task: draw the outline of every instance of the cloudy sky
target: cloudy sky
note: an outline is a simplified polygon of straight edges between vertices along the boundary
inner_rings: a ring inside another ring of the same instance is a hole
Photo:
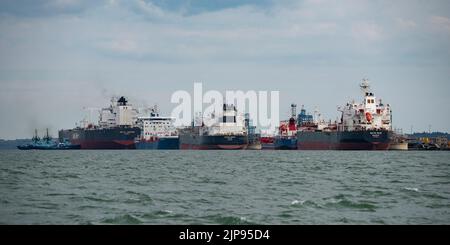
[[[325,117],[335,119],[338,115],[336,107],[352,99],[361,99],[358,84],[363,77],[369,78],[375,93],[393,106],[395,126],[409,132],[412,125],[415,131],[433,130],[450,131],[448,101],[450,86],[450,1],[388,0],[299,0],[250,0],[200,0],[196,1],[160,0],[105,0],[101,1],[81,0],[0,0],[0,137],[5,139],[28,137],[35,127],[42,129],[49,126],[55,136],[58,129],[73,127],[75,123],[90,114],[82,107],[100,107],[107,105],[111,95],[127,95],[134,104],[145,105],[157,104],[167,115],[175,105],[170,103],[170,95],[178,89],[193,91],[193,82],[203,82],[205,90],[280,90],[280,117],[287,116],[291,101],[312,111],[317,107]]]

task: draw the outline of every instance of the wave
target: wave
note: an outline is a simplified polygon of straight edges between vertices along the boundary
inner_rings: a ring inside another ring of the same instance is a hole
[[[130,191],[128,191],[125,193],[132,195],[136,197],[137,198],[127,198],[129,199],[125,200],[125,203],[137,203],[148,204],[153,202],[153,199],[148,195],[147,194]]]
[[[70,193],[49,193],[44,196],[47,196],[51,197],[54,196],[76,196],[76,194]]]
[[[323,208],[320,205],[313,201],[309,200],[295,200],[291,202],[291,206],[294,207],[310,207],[318,209]]]
[[[141,220],[134,216],[129,214],[125,214],[125,215],[116,216],[116,217],[102,220],[102,223],[113,224],[127,224],[132,225],[137,224],[141,224],[143,223]]]
[[[81,210],[94,209],[103,208],[100,206],[87,205],[84,205],[77,207],[77,210]]]
[[[110,199],[106,199],[94,197],[83,197],[86,199],[91,201],[100,202],[109,202],[107,203],[115,202],[114,200]]]
[[[291,202],[291,205],[297,205],[298,204],[302,205],[306,202],[304,201],[295,200]]]
[[[361,193],[362,196],[376,197],[387,196],[392,196],[392,193],[382,191],[378,190],[363,190]]]
[[[332,198],[329,202],[325,203],[326,208],[327,207],[342,208],[356,209],[357,210],[364,211],[375,212],[378,207],[375,205],[366,201],[357,202],[349,200],[341,194]]]
[[[188,216],[185,214],[175,213],[174,211],[170,210],[159,210],[152,212],[143,214],[142,216],[138,216],[140,217],[147,221],[154,222],[154,220],[159,219],[167,221],[172,220],[180,220],[180,218],[183,218]]]
[[[449,199],[445,197],[436,193],[426,193],[428,194],[424,194],[424,196],[432,199],[441,199],[445,200]]]
[[[237,217],[238,216],[230,216],[212,215],[214,216],[209,216],[205,217],[206,219],[214,222],[220,225],[252,225],[257,224],[250,221],[245,217],[241,216]]]
[[[32,206],[43,209],[54,210],[58,209],[59,205],[55,203],[46,202],[42,202],[44,203],[40,203]]]

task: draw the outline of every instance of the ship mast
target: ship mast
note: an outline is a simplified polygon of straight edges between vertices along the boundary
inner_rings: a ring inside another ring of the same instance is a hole
[[[35,129],[35,133],[32,139],[33,142],[36,143],[39,141],[40,141],[40,139],[38,135],[37,129]]]
[[[46,130],[46,134],[43,139],[46,143],[49,143],[51,139],[50,137],[48,127]]]
[[[364,78],[361,83],[360,86],[361,89],[364,94],[364,96],[365,96],[369,95],[370,91],[370,87],[369,80],[365,78]]]

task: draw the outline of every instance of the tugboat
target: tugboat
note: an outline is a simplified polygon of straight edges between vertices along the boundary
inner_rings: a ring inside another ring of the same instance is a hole
[[[156,106],[152,110],[149,117],[138,117],[138,124],[141,128],[141,135],[139,139],[135,144],[137,149],[149,149],[153,150],[157,149],[166,150],[175,149],[179,149],[179,140],[178,133],[176,129],[173,124],[174,118],[168,117],[161,117]]]
[[[216,116],[215,113],[210,115],[211,119],[215,121],[212,126],[206,126],[204,123],[202,118],[197,118],[193,122],[191,126],[180,130],[179,134],[180,136],[180,149],[191,149],[230,150],[237,150],[246,149],[248,145],[248,137],[244,119],[242,115],[238,114],[236,107],[233,105],[223,104],[223,112]]]
[[[364,79],[360,86],[364,95],[364,99],[362,103],[349,102],[342,108],[337,109],[341,112],[341,118],[339,123],[326,123],[321,120],[315,120],[313,124],[301,125],[298,130],[297,139],[298,149],[303,150],[385,150],[389,149],[392,135],[391,118],[392,112],[389,104],[383,104],[380,99],[377,101],[375,95],[371,92],[368,79]]]
[[[274,138],[274,148],[278,150],[293,150],[297,149],[297,123],[295,117],[296,119],[296,109],[297,105],[295,104],[291,104],[291,116],[289,120],[280,122],[279,130],[279,134]]]
[[[79,145],[74,145],[69,142],[70,141],[65,140],[62,142],[60,142],[57,144],[55,149],[60,150],[73,150],[77,149],[75,150],[81,149],[81,146]]]
[[[23,150],[65,150],[80,149],[80,145],[73,145],[69,142],[68,141],[60,142],[59,143],[55,141],[51,138],[49,134],[48,129],[46,130],[46,134],[41,140],[39,137],[37,133],[37,129],[36,128],[35,133],[35,134],[32,139],[32,143],[30,144],[23,145],[19,146],[17,146],[18,149]]]
[[[23,150],[29,150],[36,149],[36,148],[39,144],[40,146],[41,140],[38,135],[37,130],[38,129],[35,129],[35,133],[32,138],[32,143],[28,144],[21,145],[17,146],[18,149]]]

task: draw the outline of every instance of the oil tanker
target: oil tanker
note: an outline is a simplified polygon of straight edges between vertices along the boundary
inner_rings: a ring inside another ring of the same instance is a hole
[[[303,150],[385,150],[389,149],[392,135],[392,128],[391,124],[392,118],[392,112],[389,104],[383,104],[381,100],[377,100],[375,96],[371,91],[368,79],[364,79],[360,86],[364,94],[364,101],[360,103],[351,102],[338,109],[341,113],[341,118],[339,122],[332,123],[328,123],[321,119],[319,114],[316,111],[314,117],[306,114],[303,109],[299,117],[299,126],[297,134],[297,141],[298,149]]]
[[[280,126],[278,128],[278,133],[279,134],[274,137],[274,148],[277,150],[296,150],[297,148],[297,132],[296,111],[297,105],[295,104],[291,104],[291,116],[289,120],[280,122]]]
[[[190,127],[182,129],[179,132],[180,149],[215,150],[229,150],[246,149],[248,145],[248,139],[247,130],[245,126],[245,121],[243,116],[237,113],[236,106],[225,104],[223,106],[223,112],[218,115],[214,113],[210,115],[211,119],[216,122],[209,126],[204,125],[203,118],[196,118]]]
[[[111,104],[109,107],[101,109],[98,125],[94,125],[91,123],[86,123],[82,126],[77,127],[73,129],[63,130],[59,130],[59,141],[62,142],[68,141],[74,145],[79,145],[81,149],[135,149],[135,139],[139,137],[141,131],[140,127],[136,126],[137,112],[128,101],[123,96],[118,99],[114,98],[111,99]]]
[[[140,138],[136,142],[136,149],[143,150],[172,150],[179,149],[179,141],[178,132],[174,125],[175,118],[170,117],[166,117],[160,116],[159,112],[156,105],[151,111],[149,116],[138,117],[138,124],[141,129],[141,134]]]

